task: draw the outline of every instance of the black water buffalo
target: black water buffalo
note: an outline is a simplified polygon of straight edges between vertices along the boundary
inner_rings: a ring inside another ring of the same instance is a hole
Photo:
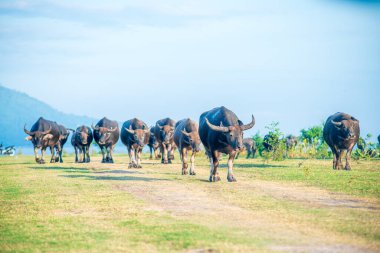
[[[345,170],[351,170],[349,162],[352,150],[356,143],[357,143],[360,136],[360,132],[359,121],[355,118],[345,113],[339,112],[327,118],[323,131],[323,135],[324,139],[331,149],[334,155],[333,168],[339,170],[343,168],[342,162],[341,160],[344,150],[347,150],[346,159],[346,163]]]
[[[246,160],[247,159],[249,159],[251,155],[253,159],[257,150],[256,143],[252,138],[244,138],[243,141],[243,147],[247,152]],[[235,159],[239,159],[238,158],[241,152],[239,151],[238,151]]]
[[[150,151],[150,159],[153,159],[153,154],[154,152],[155,159],[159,159],[161,156],[158,149],[159,147],[159,145],[157,141],[154,133],[155,131],[155,126],[154,126],[150,128],[150,135],[149,139],[148,144]]]
[[[74,148],[75,152],[75,162],[77,163],[79,162],[88,163],[90,162],[90,158],[89,149],[91,144],[93,140],[93,134],[90,127],[82,125],[83,126],[78,127],[73,133],[71,140],[71,143]],[[78,153],[80,157],[81,155],[81,159],[78,158]]]
[[[285,143],[286,147],[287,150],[292,149],[296,146],[298,145],[298,140],[296,136],[292,135],[288,135],[285,139]]]
[[[210,182],[221,181],[217,171],[219,164],[219,159],[218,159],[220,152],[224,153],[229,155],[228,164],[228,173],[227,178],[229,182],[237,181],[233,175],[233,162],[236,155],[237,151],[243,148],[243,131],[254,127],[255,121],[253,114],[251,123],[244,125],[232,111],[222,106],[203,113],[200,117],[199,130],[199,134],[202,142],[210,159],[210,163],[211,167],[209,180]]]
[[[58,143],[55,145],[56,153],[55,162],[59,162],[58,161],[61,163],[63,162],[62,155],[63,148],[69,136],[70,132],[71,129],[68,129],[62,125],[58,124],[60,135]]]
[[[52,154],[50,162],[53,163],[55,162],[55,151],[54,147],[57,143],[59,152],[62,149],[58,143],[60,138],[60,131],[57,123],[47,120],[41,117],[32,126],[30,131],[26,129],[26,124],[24,127],[24,132],[30,136],[25,138],[33,143],[36,162],[41,164],[45,163],[44,158],[45,153],[47,147],[50,147],[51,153]],[[41,158],[38,157],[38,150],[41,149]]]
[[[190,175],[195,175],[195,164],[194,166],[195,158],[195,154],[200,151],[200,147],[201,141],[199,136],[198,127],[197,123],[190,119],[184,119],[177,122],[175,126],[174,137],[174,141],[179,150],[180,156],[182,163],[182,175],[186,175],[188,166],[188,152],[190,151],[192,152],[190,160],[191,163],[190,168],[190,172],[189,170]]]
[[[162,155],[161,162],[165,164],[172,163],[172,159],[174,158],[174,154],[173,154],[175,146],[174,140],[173,138],[175,126],[176,122],[173,120],[169,118],[165,118],[165,119],[158,120],[156,123],[155,130],[155,136],[160,148],[161,154]]]
[[[119,139],[120,134],[119,131],[118,123],[115,121],[110,120],[105,117],[104,117],[97,123],[95,127],[92,125],[94,139],[99,146],[101,150],[103,158],[102,159],[102,163],[114,163],[112,155],[113,151],[113,150],[116,144]]]
[[[268,152],[272,151],[275,147],[277,147],[280,141],[280,139],[275,135],[271,133],[267,134],[266,134],[263,139],[263,145],[264,149]]]
[[[133,119],[126,121],[123,125],[121,129],[121,140],[123,144],[127,146],[128,153],[130,160],[128,168],[141,168],[141,155],[143,147],[148,143],[150,135],[150,131],[147,125],[142,121],[138,119],[134,118]]]
[[[380,146],[380,135],[377,137],[378,141],[378,142]]]

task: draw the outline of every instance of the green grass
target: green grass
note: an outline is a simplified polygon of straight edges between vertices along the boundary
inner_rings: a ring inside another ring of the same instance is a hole
[[[247,160],[243,158],[236,161],[235,173],[238,183],[226,183],[226,159],[222,158],[220,172],[223,181],[215,184],[207,182],[209,169],[207,160],[203,156],[197,158],[196,177],[180,176],[180,165],[177,159],[173,165],[163,166],[156,161],[144,164],[144,168],[140,170],[127,169],[127,156],[115,156],[116,165],[99,164],[99,157],[94,157],[95,162],[88,164],[73,164],[73,156],[65,157],[66,163],[37,165],[31,156],[0,157],[0,252],[102,252],[106,251],[125,252],[180,252],[200,249],[224,252],[273,252],[273,246],[302,247],[307,244],[316,247],[323,245],[351,245],[360,249],[377,251],[380,246],[380,208],[380,161],[352,162],[353,171],[332,171],[330,160],[289,160],[264,164],[261,160]],[[345,194],[345,198],[366,202],[370,208],[358,208],[331,206],[282,197],[280,193],[267,191],[266,182],[284,187],[300,195],[299,186],[311,193],[319,189],[333,194]],[[185,201],[194,195],[194,204]],[[181,208],[195,211],[182,213]],[[172,203],[172,193],[175,201],[181,203]],[[208,210],[197,208],[199,204]],[[130,192],[128,187],[137,187]]]

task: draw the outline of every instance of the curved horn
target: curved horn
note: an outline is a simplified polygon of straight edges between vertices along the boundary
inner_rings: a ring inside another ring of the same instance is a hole
[[[26,123],[24,126],[24,132],[29,135],[34,135],[35,133],[36,132],[32,132],[26,129]]]
[[[216,126],[210,123],[206,117],[205,119],[207,124],[210,128],[211,129],[215,131],[222,132],[229,132],[229,131],[228,127],[218,126]]]
[[[94,128],[93,124],[91,124],[91,128],[94,130],[99,130],[99,126],[95,126]]]
[[[135,133],[135,131],[131,129],[124,127],[124,128],[128,133],[133,134]]]
[[[338,122],[331,120],[332,125],[333,124],[337,127],[341,127],[342,126],[342,122]]]
[[[76,130],[70,128],[66,128],[67,130],[73,132],[73,134]]]
[[[241,128],[243,131],[247,130],[251,128],[255,125],[255,119],[253,115],[252,116],[252,121],[248,124],[241,126]]]
[[[189,136],[190,134],[186,132],[186,129],[185,128],[182,130],[181,131],[184,135]]]
[[[50,133],[52,129],[51,125],[50,125],[48,130],[45,131],[40,134],[44,134],[43,135]]]

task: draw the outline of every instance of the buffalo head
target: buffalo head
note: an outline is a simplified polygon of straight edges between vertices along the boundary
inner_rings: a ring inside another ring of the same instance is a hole
[[[108,141],[111,136],[112,133],[116,131],[117,131],[117,127],[113,128],[111,126],[111,128],[95,126],[95,128],[92,124],[91,126],[94,131],[98,131],[99,137],[99,141],[97,142],[101,145],[105,145],[107,141]]]
[[[355,124],[359,124],[358,120],[353,117],[350,118],[353,120],[344,120],[336,122],[336,121],[331,120],[331,122],[336,128],[340,133],[340,138],[342,138],[346,140],[353,139],[357,138],[356,137]]]
[[[77,140],[78,141],[82,144],[85,145],[89,144],[88,143],[88,138],[91,133],[89,133],[89,129],[87,127],[83,126],[78,128],[77,128],[76,132],[75,132]]]
[[[184,137],[184,142],[190,145],[195,152],[199,152],[200,150],[201,139],[200,138],[198,133],[194,131],[189,133],[185,130],[187,129],[183,129],[181,132],[183,133]]]
[[[48,130],[44,131],[34,131],[32,132],[26,129],[26,124],[24,127],[24,132],[30,136],[26,137],[26,140],[32,141],[34,147],[39,148],[40,148],[47,145],[50,139],[54,137],[52,136],[54,135],[50,134],[51,130],[51,125]]]
[[[174,131],[174,127],[169,125],[159,126],[161,125],[156,124],[156,128],[157,126],[160,130],[160,137],[163,144],[169,144],[173,137]]]
[[[143,147],[145,143],[146,133],[150,132],[150,130],[148,129],[139,129],[133,130],[131,126],[128,128],[124,128],[130,135],[129,137],[131,141],[138,145],[138,146],[142,148]]]
[[[244,125],[241,121],[239,121],[239,125],[231,126],[223,126],[222,121],[220,125],[221,126],[218,126],[211,124],[207,118],[205,119],[207,124],[212,130],[223,133],[225,136],[227,140],[227,144],[231,146],[234,150],[241,150],[243,147],[243,131],[247,130],[251,128],[255,125],[255,119],[253,115],[252,116],[252,121],[248,124]]]

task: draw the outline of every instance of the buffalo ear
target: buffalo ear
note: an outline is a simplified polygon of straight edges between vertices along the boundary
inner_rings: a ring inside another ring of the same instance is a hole
[[[238,122],[239,126],[240,126],[244,125],[242,121],[240,120],[238,120]]]
[[[53,136],[52,134],[46,134],[43,138],[43,140],[48,140],[54,137]]]
[[[357,121],[359,124],[359,120],[352,116],[351,115],[351,119],[354,121]]]
[[[32,136],[27,136],[25,139],[25,140],[30,141],[32,140]]]

